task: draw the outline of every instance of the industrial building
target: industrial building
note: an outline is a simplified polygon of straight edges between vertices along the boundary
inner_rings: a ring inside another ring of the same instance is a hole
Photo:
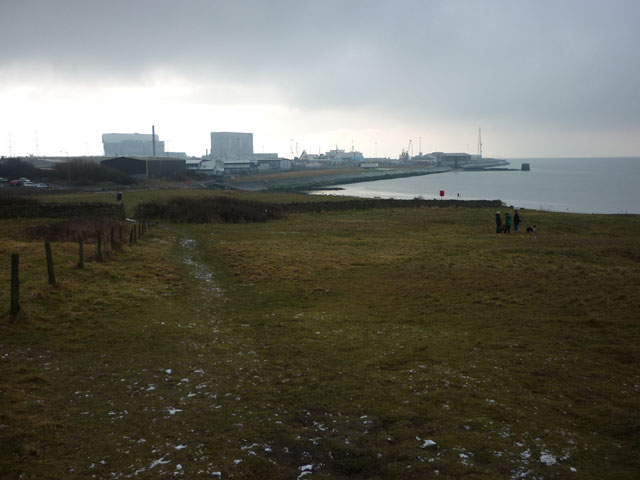
[[[102,135],[102,140],[104,148],[105,156],[110,157],[127,155],[132,156],[148,157],[165,155],[164,148],[164,142],[159,140],[158,135],[152,134],[126,133],[108,133]]]
[[[277,153],[253,153],[253,133],[229,132],[211,132],[211,152],[209,157],[216,165],[205,165],[205,161],[199,168],[217,174],[222,173],[229,175],[251,174],[273,170],[290,170],[292,166],[291,160],[279,158]]]
[[[102,165],[119,170],[130,176],[137,178],[168,178],[184,175],[186,168],[186,160],[182,159],[167,157],[146,157],[118,156],[100,161]]]
[[[252,158],[253,154],[253,133],[223,132],[211,132],[211,153],[210,155],[212,159],[233,160],[248,160]]]

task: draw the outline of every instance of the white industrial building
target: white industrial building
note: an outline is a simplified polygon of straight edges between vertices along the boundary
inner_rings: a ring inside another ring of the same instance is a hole
[[[249,160],[253,155],[253,133],[225,132],[211,132],[211,158],[215,159],[230,160]]]
[[[137,156],[144,157],[159,156],[165,156],[164,145],[164,141],[160,141],[158,135],[133,133],[108,133],[102,135],[102,140],[104,148],[105,156],[109,157],[124,156]]]
[[[210,162],[216,162],[205,166],[205,162],[199,167],[218,174],[223,171],[225,175],[248,174],[262,172],[267,172],[271,170],[288,170],[292,168],[291,160],[279,158],[277,153],[253,153],[253,133],[231,132],[211,132],[211,145]]]

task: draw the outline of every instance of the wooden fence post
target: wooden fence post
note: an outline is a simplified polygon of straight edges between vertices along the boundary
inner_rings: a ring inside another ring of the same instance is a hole
[[[115,244],[115,233],[114,228],[112,225],[110,228],[110,248],[112,251],[116,248],[114,248]]]
[[[102,260],[103,259],[102,248],[102,232],[100,229],[97,234],[97,256],[98,260]]]
[[[45,241],[45,249],[47,265],[48,277],[48,281],[50,285],[55,285],[56,281],[55,280],[54,267],[52,255],[51,246],[49,241]]]
[[[19,275],[18,271],[19,265],[19,254],[14,252],[11,256],[11,295],[10,314],[13,315],[17,314],[20,308],[19,303]]]
[[[82,269],[83,267],[84,269],[84,256],[83,239],[82,234],[79,239],[79,255],[78,268]]]
[[[137,241],[136,231],[137,229],[136,225],[134,223],[133,228],[133,243],[136,243]]]

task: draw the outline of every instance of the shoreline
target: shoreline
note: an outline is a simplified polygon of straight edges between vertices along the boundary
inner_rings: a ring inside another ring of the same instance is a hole
[[[335,185],[377,181],[418,176],[430,175],[471,168],[478,170],[490,172],[492,168],[504,168],[509,162],[497,160],[492,162],[484,162],[478,165],[455,168],[446,166],[396,167],[381,168],[373,170],[366,170],[351,168],[316,169],[307,172],[303,171],[285,172],[278,174],[269,174],[228,180],[223,183],[224,187],[249,191],[269,191],[306,193],[310,191],[328,189]]]

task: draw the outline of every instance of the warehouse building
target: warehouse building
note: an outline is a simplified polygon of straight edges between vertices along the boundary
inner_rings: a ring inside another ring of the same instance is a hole
[[[186,170],[186,160],[177,158],[167,157],[145,157],[119,156],[102,160],[101,164],[105,166],[119,170],[130,176],[137,178],[169,178],[183,175]]]

